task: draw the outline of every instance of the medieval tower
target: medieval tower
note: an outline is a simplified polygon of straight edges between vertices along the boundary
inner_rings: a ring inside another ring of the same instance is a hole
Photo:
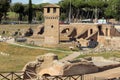
[[[47,46],[53,46],[59,44],[59,19],[60,7],[57,5],[50,4],[44,7],[44,17],[45,21],[44,22],[45,30],[44,45]]]

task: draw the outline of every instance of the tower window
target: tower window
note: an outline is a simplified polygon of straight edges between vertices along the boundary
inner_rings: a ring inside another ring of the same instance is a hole
[[[53,8],[53,13],[56,13],[56,8]]]
[[[53,28],[53,25],[50,27]]]
[[[47,8],[47,13],[50,13],[50,8]]]

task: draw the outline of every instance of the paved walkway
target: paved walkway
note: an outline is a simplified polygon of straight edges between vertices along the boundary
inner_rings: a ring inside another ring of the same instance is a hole
[[[59,61],[65,61],[72,60],[78,57],[79,55],[80,57],[80,52],[73,52],[73,53],[62,59]]]

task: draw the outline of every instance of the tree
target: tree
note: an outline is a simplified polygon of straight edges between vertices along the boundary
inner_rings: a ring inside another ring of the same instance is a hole
[[[120,3],[120,0],[109,0],[108,5],[108,6],[105,11],[106,12],[104,12],[106,16],[108,19],[113,18],[117,19],[115,20],[120,20],[120,5],[119,7]]]
[[[93,10],[94,10],[96,22],[97,22],[99,11],[101,11],[102,8],[106,7],[106,4],[104,0],[89,0],[88,3],[89,7],[90,5]]]
[[[115,7],[115,16],[114,16],[116,20],[120,21],[120,0],[115,0],[115,5],[114,3]]]
[[[114,6],[113,8],[114,4],[113,6],[113,0],[109,0],[108,5],[109,6],[105,9],[104,13],[107,19],[113,18],[114,16],[112,15],[115,15]]]
[[[29,4],[28,17],[28,23],[31,24],[32,23],[33,13],[32,2],[33,1],[29,0]]]
[[[10,1],[8,0],[0,0],[0,22],[1,24],[1,20],[4,15],[5,20],[6,18],[6,16],[8,11],[10,7]]]
[[[80,12],[83,11],[83,7],[84,9],[87,5],[84,0],[72,0],[73,9],[74,7],[76,9],[76,13],[75,13],[77,21],[78,21],[79,17],[81,17],[80,14],[81,16]]]
[[[60,20],[63,21],[66,19],[66,14],[65,13],[61,13]]]
[[[14,12],[19,14],[18,20],[20,20],[21,22],[24,10],[24,7],[22,3],[15,3],[12,7],[12,11],[14,11]]]

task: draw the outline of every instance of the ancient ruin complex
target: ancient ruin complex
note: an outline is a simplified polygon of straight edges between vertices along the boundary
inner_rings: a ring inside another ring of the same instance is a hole
[[[3,27],[0,31],[3,35],[3,33],[8,33],[8,32],[13,35],[13,34],[16,35],[16,32],[21,34],[22,36],[26,36],[28,38],[27,41],[29,43],[34,43],[36,45],[48,47],[52,47],[61,46],[61,44],[61,42],[65,42],[66,44],[62,44],[62,45],[68,46],[74,46],[74,42],[77,41],[79,41],[82,47],[88,47],[93,48],[97,46],[101,46],[113,48],[118,49],[120,49],[120,42],[119,44],[120,38],[120,25],[109,24],[97,23],[78,23],[60,24],[59,18],[60,16],[60,6],[51,4],[50,4],[44,7],[44,23],[37,27],[38,28],[20,29],[10,29],[6,31],[6,28],[4,31]],[[67,43],[68,41],[68,45],[67,44]]]
[[[28,76],[36,77],[31,75],[33,74],[33,73],[39,76],[49,76],[62,75],[66,76],[64,75],[78,75],[82,74],[80,75],[91,73],[95,73],[101,71],[107,70],[115,67],[120,66],[120,62],[109,60],[107,60],[102,57],[88,57],[75,60],[67,61],[62,61],[58,60],[58,56],[52,53],[48,53],[44,55],[42,55],[37,57],[35,61],[27,63],[24,68],[23,70],[25,71],[24,76],[25,79],[29,79],[30,77]]]
[[[60,42],[70,42],[75,41],[75,40],[80,42],[80,44],[84,47],[96,47],[97,45],[101,45],[107,47],[105,46],[109,47],[120,48],[120,45],[119,43],[120,39],[120,26],[116,25],[108,24],[89,23],[77,23],[63,24],[59,24],[59,17],[60,11],[59,13],[60,8],[59,6],[50,4],[50,5],[44,7],[44,15],[45,21],[43,25],[44,26],[38,26],[39,30],[37,29],[41,34],[38,34],[34,33],[33,37],[37,37],[35,36],[42,37],[44,40],[45,46],[49,46],[47,45],[54,46],[52,45],[56,46],[59,45]],[[117,45],[115,44],[119,44],[119,45]]]

